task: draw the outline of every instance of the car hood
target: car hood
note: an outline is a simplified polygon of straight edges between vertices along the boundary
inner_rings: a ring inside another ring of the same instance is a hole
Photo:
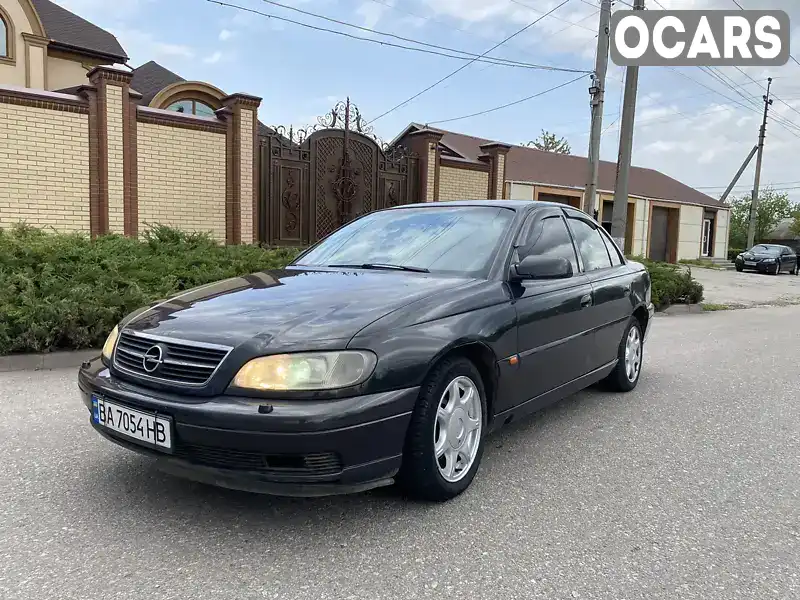
[[[154,335],[194,341],[236,346],[258,337],[259,347],[279,351],[327,340],[348,340],[360,330],[386,314],[424,297],[456,288],[474,280],[397,271],[315,270],[289,268],[277,271],[267,271],[230,279],[192,290],[155,306],[135,316],[125,324],[124,328]]]

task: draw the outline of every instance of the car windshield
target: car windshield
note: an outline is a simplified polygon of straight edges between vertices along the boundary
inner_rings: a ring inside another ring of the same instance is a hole
[[[505,232],[513,218],[514,212],[508,208],[481,206],[442,206],[403,208],[372,213],[338,230],[296,260],[295,264],[301,266],[349,266],[372,265],[381,268],[402,268],[480,277],[485,274]]]
[[[759,245],[755,245],[750,251],[751,253],[760,254],[777,254],[780,252],[780,248],[775,246]]]

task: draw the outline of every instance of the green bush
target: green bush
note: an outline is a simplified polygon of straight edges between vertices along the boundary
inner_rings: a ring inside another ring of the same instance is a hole
[[[701,302],[703,298],[703,286],[691,276],[691,270],[682,268],[675,264],[653,261],[640,257],[632,257],[632,259],[643,264],[650,274],[652,287],[652,301],[656,308],[662,308],[674,303],[686,303],[695,304]]]
[[[729,261],[734,261],[737,256],[745,251],[745,249],[739,248],[730,248],[729,247],[727,256]]]
[[[47,233],[24,225],[8,230],[0,229],[0,354],[100,347],[107,334],[122,317],[139,307],[191,288],[215,281],[267,269],[282,267],[296,255],[297,249],[263,249],[256,246],[222,246],[206,234],[186,233],[158,225],[144,233],[141,241],[111,234],[92,240],[80,234]]]

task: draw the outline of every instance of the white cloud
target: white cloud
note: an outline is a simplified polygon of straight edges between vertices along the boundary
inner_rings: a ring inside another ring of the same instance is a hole
[[[223,55],[221,51],[215,51],[214,53],[204,58],[203,62],[207,64],[216,64],[222,59]]]
[[[119,0],[115,1],[103,0],[54,0],[55,3],[60,5],[83,18],[99,25],[100,22],[94,20],[99,18],[104,21],[118,21],[127,19],[137,14],[145,5],[153,2],[155,0]]]
[[[193,59],[196,53],[194,49],[187,45],[170,42],[165,42],[157,39],[150,33],[135,29],[122,29],[112,29],[111,31],[118,39],[131,59],[132,65],[140,64],[150,60],[177,59]]]
[[[226,41],[230,39],[230,38],[234,36],[234,32],[230,30],[226,29],[222,29],[219,33],[218,38],[221,41]]]
[[[378,23],[386,11],[390,10],[388,6],[367,0],[366,0],[356,9],[355,13],[362,18],[361,26],[369,28],[374,28]]]

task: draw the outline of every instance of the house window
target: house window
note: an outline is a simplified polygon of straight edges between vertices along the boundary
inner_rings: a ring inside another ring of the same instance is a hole
[[[2,15],[0,15],[0,57],[10,57],[8,27]]]
[[[214,109],[201,101],[193,100],[181,100],[171,104],[167,108],[167,110],[188,114],[203,116],[214,116]]]

